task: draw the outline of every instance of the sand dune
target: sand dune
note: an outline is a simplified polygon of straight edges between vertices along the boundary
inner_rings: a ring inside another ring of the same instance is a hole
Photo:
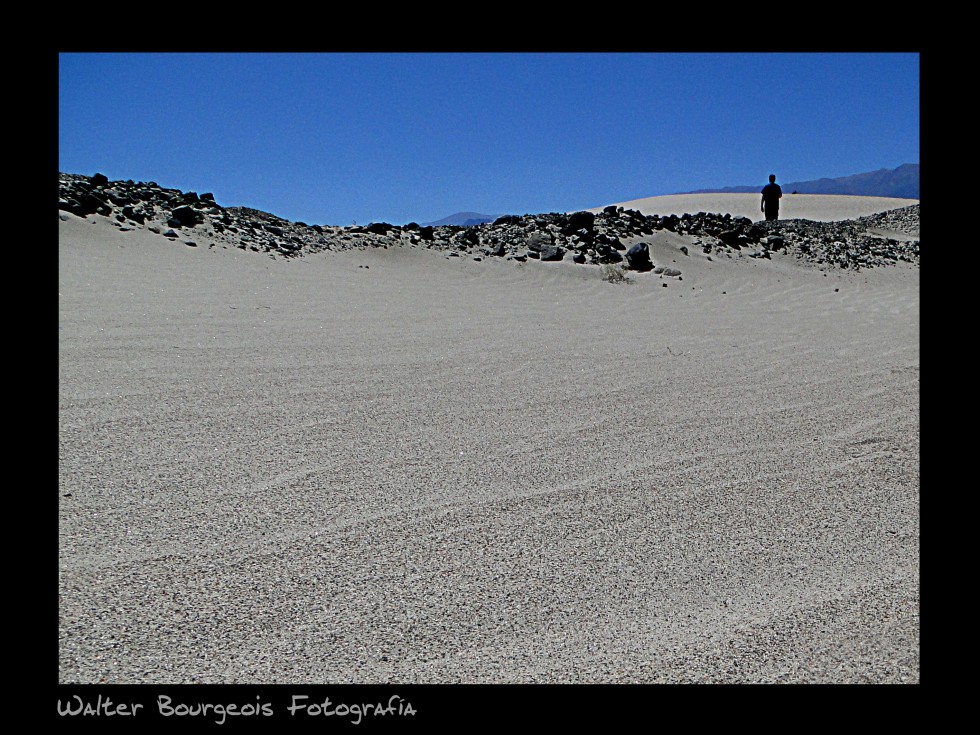
[[[919,681],[919,270],[906,263],[854,272],[806,265],[779,253],[768,260],[681,253],[679,234],[652,237],[655,262],[678,263],[681,279],[641,272],[628,285],[603,282],[600,268],[557,263],[462,259],[415,247],[324,252],[290,260],[218,246],[187,247],[146,231],[121,231],[105,218],[68,216],[59,223],[59,681],[66,683],[573,683],[633,682],[883,683]],[[787,196],[784,216],[826,219],[906,205],[863,198]],[[662,197],[623,204],[654,212],[715,211],[724,201]],[[755,195],[734,196],[723,210],[752,217]]]
[[[780,219],[802,218],[817,221],[835,221],[855,218],[917,204],[920,200],[879,197],[794,194],[785,191],[780,204]],[[662,215],[707,212],[729,213],[735,216],[745,216],[755,221],[765,219],[760,209],[761,194],[681,194],[645,198],[618,203],[622,207],[639,211],[645,214],[657,214]],[[602,206],[588,211],[601,211]]]

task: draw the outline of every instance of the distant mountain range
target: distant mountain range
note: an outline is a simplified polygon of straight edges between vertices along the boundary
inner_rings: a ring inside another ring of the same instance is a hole
[[[894,169],[881,169],[873,172],[861,173],[839,178],[825,178],[809,181],[784,183],[777,180],[784,193],[872,196],[916,199],[920,199],[920,164],[904,164]],[[766,181],[755,185],[737,186],[713,189],[703,189],[685,193],[691,194],[710,193],[759,193]]]
[[[425,223],[421,223],[422,226],[442,226],[446,225],[469,226],[492,222],[501,215],[489,215],[472,212],[459,212],[437,221]]]

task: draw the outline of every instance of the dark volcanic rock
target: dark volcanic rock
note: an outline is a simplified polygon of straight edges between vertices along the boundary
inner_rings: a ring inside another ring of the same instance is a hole
[[[588,234],[594,230],[596,217],[594,213],[585,211],[571,213],[568,217],[567,223],[563,231],[564,234],[569,235],[584,229]]]
[[[199,212],[188,205],[180,206],[173,210],[171,217],[178,222],[180,226],[188,227],[192,227],[204,221],[204,216]]]
[[[634,249],[637,238],[664,229],[692,239],[692,245],[707,253],[750,249],[752,257],[767,258],[771,252],[827,267],[858,269],[919,262],[919,205],[907,207],[855,220],[822,223],[805,220],[758,221],[716,213],[649,215],[611,205],[598,214],[587,212],[504,215],[492,222],[467,227],[407,225],[403,228],[385,223],[373,223],[365,227],[333,227],[291,222],[262,211],[244,207],[219,207],[210,195],[165,188],[154,182],[110,181],[105,175],[88,176],[60,173],[58,209],[84,218],[94,214],[112,218],[117,223],[159,234],[165,221],[171,229],[165,235],[174,239],[179,228],[195,227],[195,241],[288,257],[328,250],[392,246],[405,241],[402,233],[410,233],[413,245],[444,251],[465,251],[472,255],[507,258],[523,262],[527,256],[549,260],[560,259],[570,249],[576,262],[598,264],[621,262],[625,250],[631,266],[645,267],[640,248]],[[751,247],[758,242],[763,253]]]
[[[123,206],[133,202],[133,198],[129,195],[123,192],[121,192],[115,189],[105,189],[104,194],[111,203],[118,206]]]
[[[542,261],[554,261],[561,260],[564,255],[563,249],[554,245],[549,245],[540,250],[539,256]]]
[[[740,233],[735,230],[727,230],[719,233],[717,236],[720,241],[729,246],[740,250],[739,239]]]
[[[599,233],[595,239],[595,247],[598,249],[602,248],[603,249],[610,248],[621,251],[627,250],[625,246],[617,236],[606,233]]]
[[[76,202],[76,208],[71,211],[83,217],[89,214],[102,214],[107,216],[112,212],[112,207],[104,200],[97,195],[86,191],[78,191],[73,199],[68,200]]]
[[[630,269],[638,271],[647,271],[653,269],[653,264],[650,258],[648,243],[640,242],[635,244],[626,251],[626,259]]]
[[[623,261],[623,255],[618,251],[613,249],[607,245],[603,246],[599,245],[594,250],[595,254],[592,261],[599,264],[617,263]]]
[[[130,205],[125,205],[122,210],[122,214],[125,218],[141,224],[145,222],[146,216],[142,209],[137,209]]]
[[[528,236],[526,245],[529,251],[541,251],[545,248],[551,246],[553,240],[550,234],[541,231],[537,231]]]

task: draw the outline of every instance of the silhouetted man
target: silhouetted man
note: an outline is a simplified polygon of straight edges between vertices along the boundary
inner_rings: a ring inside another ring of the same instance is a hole
[[[769,184],[762,189],[762,195],[761,208],[765,215],[765,220],[778,220],[779,200],[782,196],[781,187],[775,181],[775,175],[769,175]]]

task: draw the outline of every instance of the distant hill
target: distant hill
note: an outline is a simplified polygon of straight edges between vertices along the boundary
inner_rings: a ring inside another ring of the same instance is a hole
[[[489,215],[472,212],[458,212],[435,222],[421,223],[424,226],[441,226],[445,225],[472,226],[489,222],[493,222],[500,215]]]
[[[889,197],[915,199],[920,199],[920,164],[904,164],[894,169],[885,169],[836,178],[825,178],[809,181],[784,183],[777,180],[784,193],[847,195]],[[684,193],[696,194],[707,193],[758,193],[766,182],[764,181],[756,185],[751,185],[699,190]]]

